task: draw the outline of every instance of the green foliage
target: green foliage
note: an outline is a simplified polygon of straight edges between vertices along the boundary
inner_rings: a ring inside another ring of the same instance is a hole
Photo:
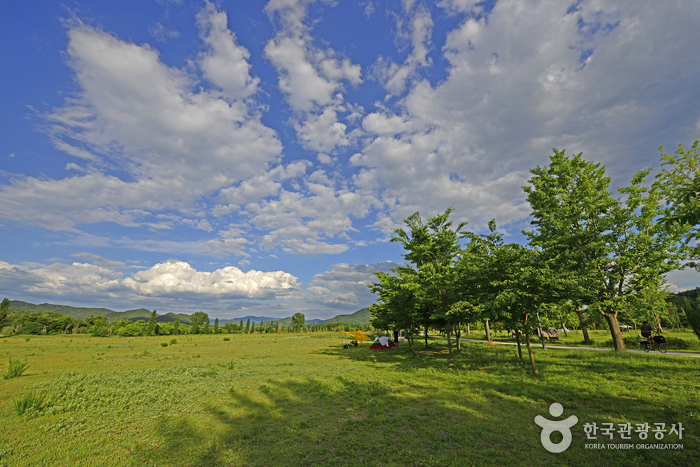
[[[204,312],[200,311],[197,311],[190,317],[192,324],[191,334],[198,334],[201,330],[205,325],[208,332],[208,327],[209,319],[208,315]]]
[[[700,310],[692,307],[686,310],[685,310],[688,321],[696,336],[700,339]]]
[[[160,344],[162,347],[167,347],[169,344],[166,342],[164,342]]]
[[[178,315],[172,327],[172,334],[175,335],[179,335],[180,331],[180,318]]]
[[[688,230],[689,239],[698,238],[698,232],[697,227],[700,223],[700,140],[696,140],[690,149],[685,149],[680,143],[678,150],[672,155],[668,155],[660,146],[662,167],[664,167],[656,177],[658,185],[666,200],[667,206],[664,212],[664,224],[668,226],[675,224],[682,224],[694,227]],[[696,247],[696,257],[698,251]]]
[[[23,361],[17,358],[10,357],[8,368],[3,373],[3,379],[9,379],[21,376],[31,365],[27,363],[26,359]]]
[[[170,340],[170,344],[172,345],[177,344],[177,339],[174,338]]]
[[[1,332],[5,325],[7,318],[8,310],[9,312],[10,301],[8,298],[4,298],[0,304],[0,332]]]
[[[301,330],[305,325],[305,315],[301,313],[296,313],[292,316],[291,325],[291,326],[295,332],[297,332]]]
[[[46,397],[46,392],[40,393],[29,392],[14,401],[14,406],[18,416],[35,414],[41,411]]]
[[[219,324],[219,320],[217,317],[215,320],[213,332],[215,333],[213,334],[218,334],[220,333]]]
[[[146,331],[146,335],[150,336],[154,336],[157,320],[156,310],[153,310],[150,317],[147,327]]]
[[[230,341],[230,338],[229,337],[225,337],[224,336],[223,341]]]
[[[662,194],[658,183],[646,188],[645,180],[651,170],[643,170],[633,176],[630,186],[618,189],[622,198],[614,199],[608,189],[610,181],[601,165],[585,161],[579,154],[571,158],[555,149],[548,166],[532,169],[531,186],[524,188],[532,209],[534,231],[526,232],[532,245],[541,248],[549,258],[555,259],[561,273],[570,277],[569,299],[588,305],[588,312],[602,316],[608,323],[617,350],[624,350],[624,344],[618,328],[618,313],[629,308],[634,296],[638,298],[643,294],[653,295],[663,288],[663,278],[666,273],[678,267],[684,255],[681,245],[682,231],[680,227],[663,229],[656,221],[661,212],[660,202]]]
[[[144,334],[144,329],[136,323],[132,323],[118,329],[117,334],[122,337],[133,337],[140,336]]]

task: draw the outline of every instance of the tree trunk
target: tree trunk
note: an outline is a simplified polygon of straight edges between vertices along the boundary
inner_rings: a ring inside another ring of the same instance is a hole
[[[533,373],[533,374],[538,375],[538,372],[535,364],[534,355],[532,351],[530,340],[529,333],[525,333],[527,348],[528,346],[529,357]]]
[[[565,335],[565,337],[568,337],[568,331],[563,322],[563,320],[561,320],[561,323],[562,329]]]
[[[615,351],[622,352],[626,352],[626,347],[619,327],[619,323],[617,319],[617,313],[608,312],[603,314],[607,322],[612,336],[613,344]]]
[[[425,346],[426,348],[430,347],[428,345],[428,327],[429,327],[427,323],[426,322],[424,330]]]
[[[486,336],[488,344],[489,343],[491,343],[491,336],[489,324],[489,320],[488,319],[484,321],[485,327]]]
[[[460,342],[461,336],[461,323],[459,323],[456,328],[455,333],[456,337],[457,353],[461,355],[461,340]]]
[[[452,362],[452,352],[451,331],[451,327],[448,322],[448,324],[446,329],[446,333],[448,342],[448,356],[449,354],[448,362],[451,366]]]
[[[523,358],[521,349],[520,334],[518,330],[516,328],[515,332],[517,345],[519,357],[521,362],[522,362]]]
[[[466,329],[467,335],[470,335],[470,326],[468,323],[467,327],[467,331]]]
[[[579,318],[580,324],[584,339],[584,342],[590,342],[590,338],[589,337],[587,328],[584,320],[583,313],[581,306],[579,301],[576,301],[576,312]]]

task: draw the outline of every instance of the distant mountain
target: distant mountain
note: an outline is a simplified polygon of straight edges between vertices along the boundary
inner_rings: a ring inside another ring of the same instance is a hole
[[[110,320],[117,319],[128,319],[132,321],[137,321],[142,319],[148,321],[152,312],[153,311],[143,308],[119,312],[104,308],[74,307],[70,306],[49,304],[34,304],[22,301],[12,300],[10,303],[10,309],[17,311],[46,311],[58,313],[78,319],[82,319],[91,316],[104,316]],[[177,316],[180,316],[180,322],[187,324],[191,324],[189,315],[183,314],[166,313],[162,315],[157,315],[157,322],[171,322],[176,320]]]
[[[338,315],[333,318],[320,322],[324,325],[331,324],[356,324],[369,325],[370,323],[371,315],[366,307],[362,309],[349,315]]]
[[[132,321],[143,320],[149,321],[152,310],[143,308],[119,312],[104,308],[77,307],[44,303],[39,305],[17,300],[11,300],[9,309],[17,311],[46,311],[58,313],[78,319],[82,319],[89,316],[104,316],[110,320],[117,319],[128,319]],[[347,315],[339,315],[327,320],[317,319],[307,319],[305,323],[332,324],[369,324],[371,316],[365,307],[354,313]],[[225,319],[219,319],[219,325],[222,326],[228,323],[238,324],[243,320],[244,326],[248,319],[257,325],[262,321],[267,324],[272,321],[279,322],[284,328],[291,323],[291,317],[279,318],[252,316],[246,316],[241,318]],[[191,324],[190,315],[185,314],[165,313],[157,316],[157,322],[174,322],[179,315],[181,323]],[[213,325],[215,320],[210,320]]]

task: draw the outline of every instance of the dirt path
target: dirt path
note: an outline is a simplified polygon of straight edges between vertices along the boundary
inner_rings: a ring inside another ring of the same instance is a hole
[[[577,350],[598,351],[615,351],[610,348],[588,347],[567,346],[556,344],[546,344],[547,350],[552,349]],[[670,356],[679,356],[700,358],[700,353],[680,352],[674,352],[670,351],[665,354],[662,354],[657,351],[648,352],[648,354],[654,354]],[[508,342],[492,341],[493,344],[502,345],[509,345],[514,346],[518,344],[512,342]],[[486,343],[486,340],[470,339],[462,338],[461,341]],[[627,352],[642,353],[647,353],[642,350],[628,349]],[[532,344],[533,348],[542,348],[538,341],[537,345]],[[434,338],[446,339],[438,336],[430,336]]]

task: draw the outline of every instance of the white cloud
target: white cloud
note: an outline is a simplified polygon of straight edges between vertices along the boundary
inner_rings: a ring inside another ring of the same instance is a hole
[[[226,97],[232,99],[239,99],[248,97],[257,91],[259,79],[250,77],[250,65],[248,61],[250,54],[247,49],[236,44],[235,35],[227,28],[227,13],[218,10],[212,3],[207,1],[204,9],[197,15],[197,22],[201,32],[203,41],[209,46],[209,50],[199,57],[200,67],[209,81],[222,89]]]
[[[162,42],[166,42],[170,39],[177,38],[181,35],[177,30],[168,29],[159,22],[157,22],[149,27],[148,31],[157,41]]]
[[[405,90],[407,81],[413,76],[419,67],[426,67],[430,65],[431,61],[428,55],[432,32],[434,24],[430,13],[427,9],[419,8],[411,19],[410,24],[410,37],[412,49],[411,53],[401,66],[381,56],[373,66],[373,73],[377,79],[383,83],[385,88],[393,95],[401,94]],[[412,5],[407,5],[406,10],[410,9]]]
[[[314,275],[310,285],[307,289],[308,299],[327,305],[351,305],[359,307],[368,305],[374,301],[373,297],[367,286],[379,280],[373,273],[377,271],[386,272],[399,265],[390,261],[385,261],[380,263],[368,264],[351,264],[341,263],[332,265],[332,270]]]
[[[140,302],[167,303],[176,308],[201,305],[202,300],[263,300],[294,297],[299,294],[297,277],[282,271],[265,272],[253,270],[243,273],[240,269],[230,266],[209,272],[196,270],[187,263],[175,260],[157,264],[123,279],[122,274],[100,266],[80,263],[64,264],[57,263],[46,265],[31,263],[23,265],[13,265],[0,260],[0,286],[6,295],[56,299],[74,300],[111,301],[119,300],[122,305],[133,306]]]
[[[209,50],[200,57],[204,72],[227,97],[223,98],[220,91],[193,90],[194,79],[184,71],[165,66],[153,47],[125,42],[107,33],[80,23],[73,24],[68,31],[68,59],[80,89],[79,96],[66,99],[66,104],[46,115],[46,130],[55,146],[66,153],[96,163],[92,173],[58,180],[27,177],[18,179],[0,190],[0,215],[6,218],[37,224],[53,230],[75,230],[75,224],[108,221],[135,227],[144,213],[166,209],[190,210],[202,196],[267,171],[270,163],[279,161],[282,147],[275,132],[261,123],[260,115],[250,110],[245,102],[232,100],[249,96],[257,87],[257,80],[248,77],[247,51],[235,45],[232,35],[225,28],[225,15],[208,5],[198,18]],[[219,65],[224,61],[240,73],[223,78]],[[128,181],[101,172],[102,168],[121,169]]]
[[[126,265],[120,261],[113,261],[91,253],[85,252],[79,252],[71,255],[78,258],[92,260],[96,266],[101,266],[107,268],[122,268]]]
[[[345,111],[341,94],[343,82],[348,82],[355,86],[362,82],[360,66],[345,58],[337,58],[337,53],[331,48],[321,49],[314,46],[310,31],[305,22],[308,6],[315,0],[271,0],[264,9],[271,16],[280,18],[282,25],[280,32],[265,45],[265,54],[279,74],[279,88],[287,96],[287,100],[295,113],[295,128],[300,141],[305,148],[327,154],[332,152],[337,146],[346,146],[350,143],[346,131],[349,126],[339,121],[338,113]]]
[[[520,221],[530,214],[520,186],[527,184],[530,168],[547,163],[552,145],[576,153],[583,151],[586,158],[604,163],[613,177],[625,176],[616,186],[628,182],[631,170],[658,163],[657,146],[667,138],[687,138],[697,121],[697,111],[688,113],[684,103],[698,100],[697,79],[700,74],[700,52],[691,36],[700,39],[690,19],[700,13],[700,3],[684,2],[658,13],[650,2],[579,2],[575,12],[568,1],[532,2],[517,0],[500,0],[487,17],[479,19],[470,14],[446,38],[442,52],[449,65],[446,78],[434,85],[424,79],[409,85],[408,93],[391,109],[381,106],[363,118],[363,130],[374,135],[350,161],[361,169],[354,183],[374,192],[388,207],[394,222],[417,210],[427,216],[454,205],[457,218],[471,221],[474,229],[496,216],[499,225]],[[440,3],[454,12],[472,10],[475,3],[455,0]]]
[[[198,271],[193,268],[187,263],[179,261],[170,261],[165,263],[160,263],[147,270],[137,272],[131,277],[124,279],[124,285],[140,295],[149,296],[180,297],[210,297],[232,299],[248,298],[255,299],[281,298],[293,294],[297,288],[297,278],[283,271],[265,272],[252,270],[244,273],[238,268],[230,266],[210,272]]]

